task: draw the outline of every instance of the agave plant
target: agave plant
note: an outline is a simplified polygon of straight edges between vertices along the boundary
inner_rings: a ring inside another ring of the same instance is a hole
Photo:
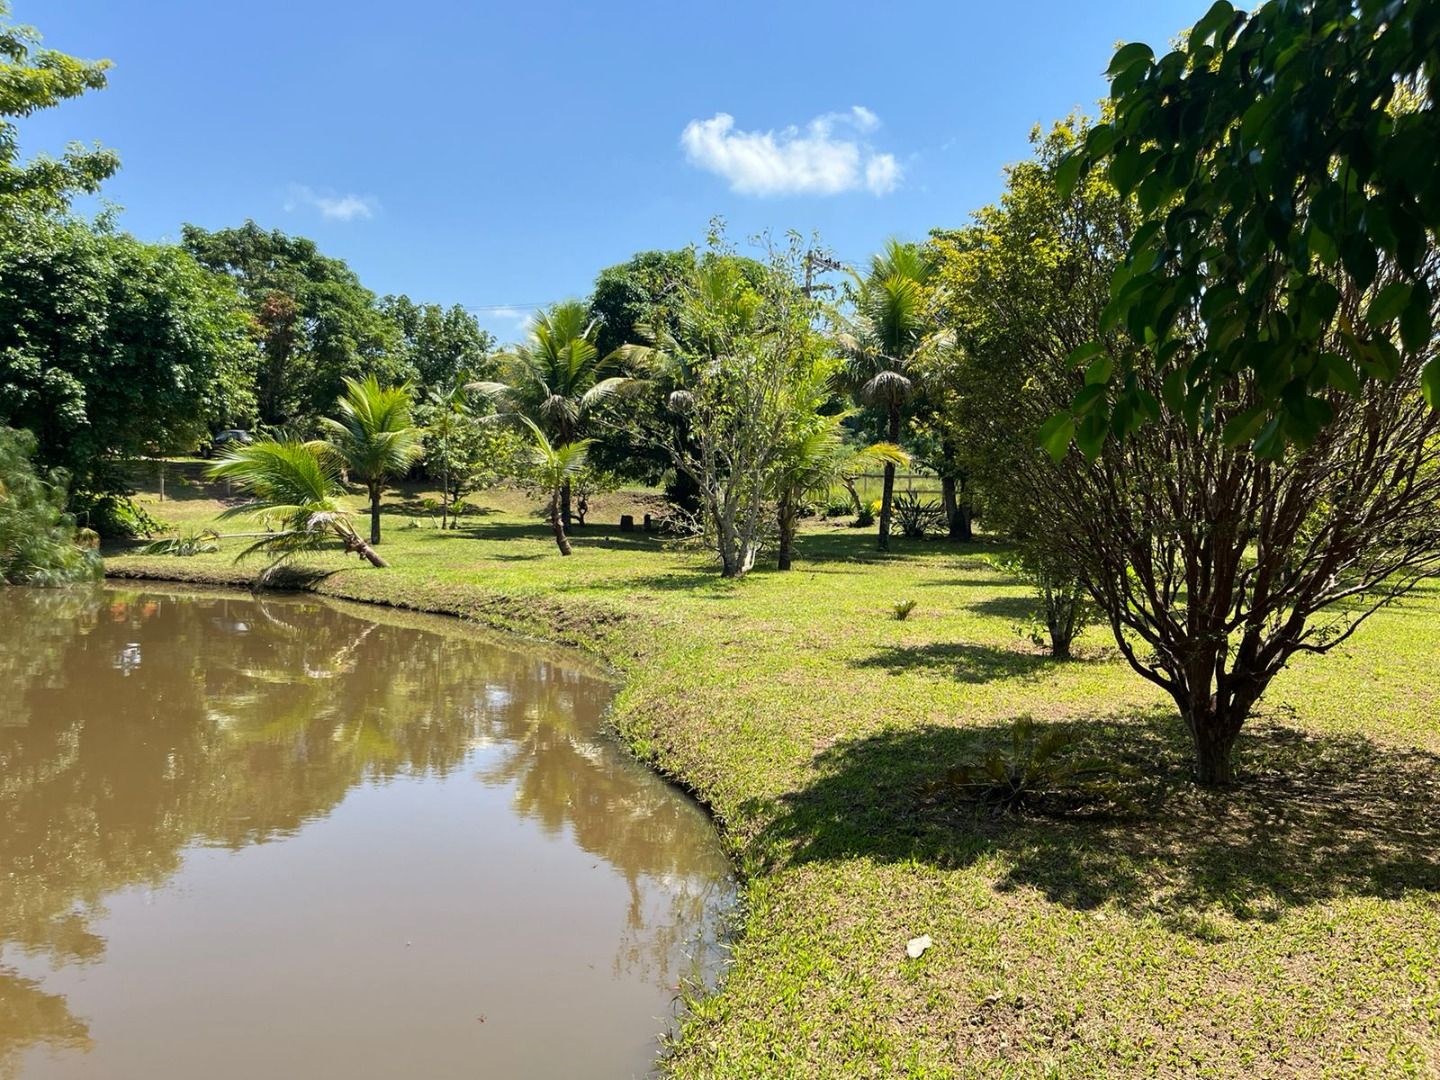
[[[573,552],[566,533],[562,509],[562,492],[574,474],[583,468],[591,439],[555,446],[538,424],[526,416],[521,421],[529,428],[532,438],[531,458],[541,484],[549,494],[549,517],[556,542],[562,556],[569,556]]]
[[[338,539],[347,553],[353,552],[377,568],[388,565],[350,524],[350,513],[337,501],[342,492],[338,460],[315,443],[263,440],[230,450],[207,470],[211,478],[231,480],[252,496],[249,502],[226,511],[224,516],[251,515],[274,529],[242,551],[237,559],[261,552],[277,555],[277,563]]]

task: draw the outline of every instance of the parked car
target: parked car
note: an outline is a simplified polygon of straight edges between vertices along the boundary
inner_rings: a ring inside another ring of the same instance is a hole
[[[254,439],[250,432],[242,429],[226,429],[216,434],[203,449],[203,456],[208,459],[214,456],[216,452],[234,446],[244,446],[253,443]]]

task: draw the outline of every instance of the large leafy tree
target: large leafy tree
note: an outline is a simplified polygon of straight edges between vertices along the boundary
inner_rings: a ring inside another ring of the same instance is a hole
[[[243,304],[230,283],[207,272],[179,247],[146,244],[104,226],[35,216],[13,224],[0,239],[0,424],[28,428],[38,439],[37,459],[44,468],[64,466],[81,489],[111,491],[121,484],[115,465],[127,456],[192,447],[211,425],[245,418],[250,412],[255,350]]]
[[[928,287],[934,267],[932,254],[926,248],[893,240],[874,256],[865,276],[856,275],[854,313],[838,337],[846,359],[848,380],[859,402],[878,408],[884,416],[884,440],[893,445],[900,442],[903,411],[917,390],[916,361],[934,342],[933,324],[930,317]],[[877,545],[888,550],[896,470],[893,461],[885,464]]]
[[[375,373],[384,382],[400,381],[407,376],[397,328],[377,307],[375,296],[343,261],[322,255],[313,241],[262,228],[250,220],[240,227],[209,231],[190,224],[182,228],[183,244],[203,266],[233,279],[246,299],[257,326],[263,355],[255,389],[261,421],[276,424],[323,413],[341,392],[346,378]]]
[[[58,158],[43,155],[27,161],[20,160],[16,120],[105,86],[109,61],[85,61],[40,46],[40,37],[32,28],[11,23],[9,0],[0,0],[0,220],[26,214],[64,211],[74,193],[92,193],[119,168],[119,160],[112,150],[74,145]]]
[[[1078,582],[1101,609],[1127,662],[1172,697],[1193,741],[1196,776],[1204,784],[1224,784],[1234,779],[1233,747],[1254,705],[1290,658],[1332,650],[1378,609],[1440,571],[1440,416],[1420,398],[1421,374],[1440,349],[1406,350],[1392,378],[1319,391],[1332,417],[1303,448],[1292,445],[1278,457],[1255,454],[1225,434],[1264,398],[1259,373],[1237,372],[1202,423],[1163,391],[1172,360],[1184,366],[1205,351],[1203,328],[1194,324],[1180,352],[1138,346],[1108,320],[1112,275],[1125,258],[1143,211],[1096,172],[1062,198],[1053,178],[1083,132],[1064,125],[1039,142],[1037,159],[1012,169],[1004,199],[966,230],[939,238],[942,312],[957,336],[955,384],[967,391],[966,421],[996,471],[991,488],[995,509]],[[1050,437],[1058,462],[1041,450],[1038,437],[1058,408],[1102,394],[1110,355],[1121,357],[1140,396],[1154,402],[1152,421],[1121,440],[1102,441],[1093,459]],[[1362,318],[1367,292],[1336,270],[1322,276],[1340,295],[1339,308],[1351,322]],[[1431,250],[1423,266],[1433,273],[1440,258]],[[1321,343],[1334,350],[1338,327]]]
[[[337,401],[338,416],[322,418],[326,452],[341,464],[350,478],[366,485],[370,510],[370,545],[378,545],[381,540],[380,508],[385,484],[405,473],[423,452],[420,430],[411,422],[411,389],[408,384],[391,387],[383,387],[372,374],[362,379],[346,378],[344,392]]]
[[[379,303],[379,310],[395,328],[398,337],[394,359],[406,369],[407,377],[426,389],[452,387],[460,375],[482,372],[495,345],[493,336],[481,328],[476,317],[457,304],[447,308],[435,303],[418,303],[403,294],[385,296]]]
[[[1437,279],[1434,254],[1440,210],[1440,6],[1426,0],[1269,0],[1248,14],[1218,0],[1178,46],[1159,57],[1144,43],[1129,43],[1113,54],[1109,113],[1058,172],[1065,190],[1090,171],[1102,172],[1120,193],[1133,196],[1142,216],[1115,271],[1100,330],[1119,330],[1155,361],[1159,393],[1101,337],[1084,344],[1093,384],[1047,431],[1058,452],[1072,433],[1084,453],[1095,458],[1108,435],[1125,435],[1159,415],[1159,402],[1197,429],[1226,414],[1225,441],[1279,461],[1290,447],[1309,448],[1349,405],[1381,391],[1368,384],[1395,385],[1432,346]],[[1440,364],[1429,362],[1413,389],[1440,409]],[[1243,386],[1247,405],[1229,409]]]

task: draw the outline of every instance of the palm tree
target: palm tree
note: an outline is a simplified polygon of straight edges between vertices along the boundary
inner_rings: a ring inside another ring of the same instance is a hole
[[[405,472],[422,452],[419,429],[411,423],[410,385],[383,388],[373,374],[362,380],[345,378],[346,389],[337,402],[340,419],[322,418],[321,423],[329,435],[322,445],[343,467],[350,478],[366,485],[369,497],[371,522],[370,545],[380,544],[380,505],[383,488],[387,481]]]
[[[568,301],[537,312],[531,324],[528,341],[498,356],[499,377],[496,381],[471,383],[468,388],[496,400],[502,411],[527,418],[561,446],[573,443],[582,432],[593,408],[630,381],[622,375],[606,376],[615,360],[600,356],[595,341],[597,327],[584,302]],[[570,523],[570,479],[567,474],[560,492],[564,524]]]
[[[541,427],[527,416],[522,416],[521,420],[530,430],[532,437],[531,459],[542,485],[549,494],[549,516],[556,542],[562,556],[572,555],[572,548],[565,531],[565,524],[561,509],[561,493],[573,474],[583,467],[591,439],[554,446]]]
[[[466,384],[462,381],[448,386],[433,387],[427,392],[426,402],[430,410],[429,432],[438,442],[440,473],[442,492],[441,508],[442,512],[441,529],[456,527],[454,518],[450,515],[451,479],[450,470],[452,457],[451,450],[456,431],[470,414],[470,405],[465,393]]]
[[[878,464],[889,466],[908,466],[911,458],[894,443],[879,443],[857,449],[845,442],[843,425],[846,414],[830,416],[817,416],[813,425],[796,436],[787,449],[776,482],[775,498],[778,532],[777,568],[782,571],[791,569],[793,550],[802,504],[808,497],[824,497],[839,483],[850,487],[856,474]]]
[[[867,276],[856,276],[856,311],[851,323],[838,337],[846,362],[848,379],[859,401],[885,410],[888,443],[899,443],[902,408],[915,393],[914,361],[937,342],[928,308],[927,288],[936,270],[933,257],[917,245],[890,240],[882,252],[874,256]],[[888,460],[885,466],[878,540],[879,549],[888,550],[896,465]]]
[[[234,447],[207,469],[210,478],[232,480],[253,497],[248,503],[227,510],[223,516],[250,514],[278,527],[241,552],[240,558],[262,551],[277,553],[280,561],[321,546],[327,537],[339,538],[346,552],[354,552],[374,566],[384,568],[387,564],[358,534],[348,521],[349,512],[336,501],[342,490],[338,462],[312,442],[260,440],[248,445]]]

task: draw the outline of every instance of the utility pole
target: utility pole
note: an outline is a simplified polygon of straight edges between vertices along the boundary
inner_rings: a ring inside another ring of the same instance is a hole
[[[841,270],[842,264],[823,250],[812,249],[806,251],[804,257],[804,285],[802,290],[808,299],[817,291],[834,292],[834,285],[813,283],[815,272],[831,272]]]

